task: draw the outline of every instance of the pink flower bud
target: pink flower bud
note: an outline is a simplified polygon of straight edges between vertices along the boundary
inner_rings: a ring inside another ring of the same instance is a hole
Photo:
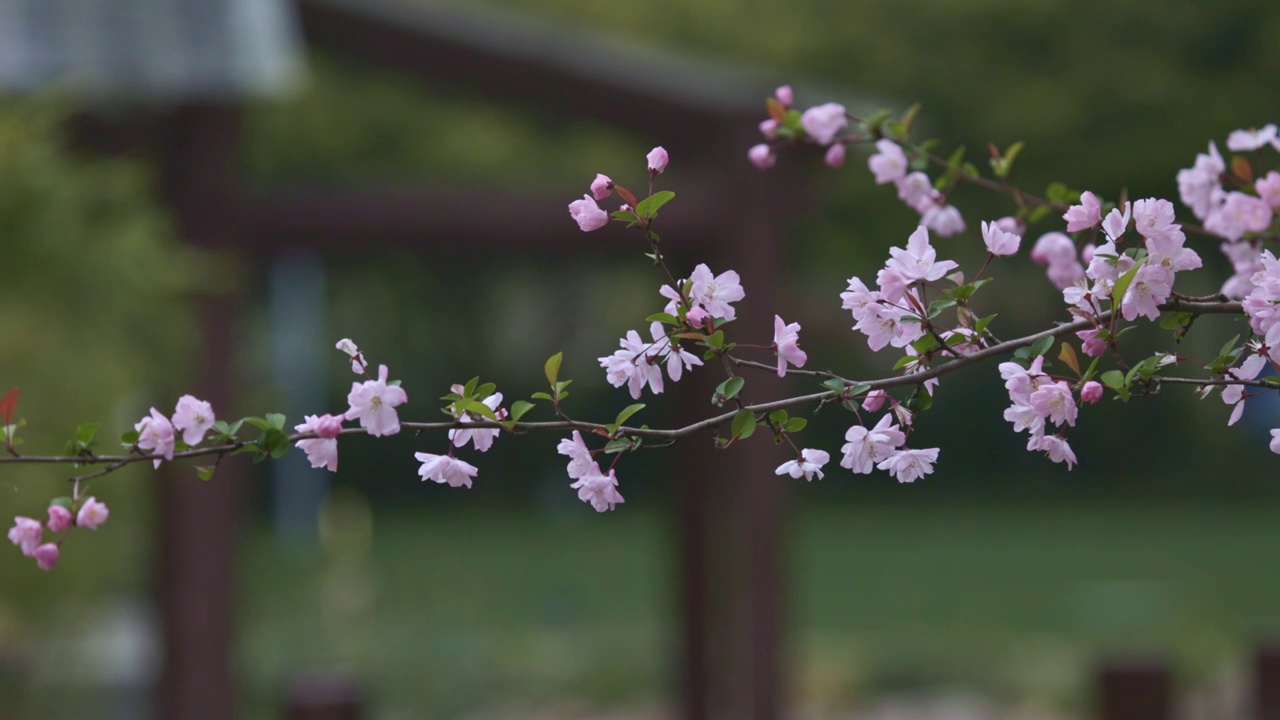
[[[105,504],[97,501],[94,497],[90,497],[84,503],[77,514],[76,521],[76,525],[90,530],[95,530],[108,520],[109,510]]]
[[[568,206],[572,218],[576,221],[583,232],[589,232],[599,229],[608,223],[609,215],[604,210],[600,209],[593,198],[584,194],[583,199],[572,202]]]
[[[341,434],[342,426],[342,417],[337,417],[327,414],[318,418],[314,424],[314,431],[319,438],[326,439],[332,439],[337,437]]]
[[[659,174],[663,172],[668,164],[669,158],[667,151],[660,146],[652,149],[646,157],[648,164],[648,168],[651,174]]]
[[[620,210],[625,212],[629,212],[633,211],[633,207],[625,203],[620,206]]]
[[[771,139],[775,137],[780,126],[779,122],[771,118],[760,121],[758,126],[759,130],[764,137],[768,139]]]
[[[609,177],[603,174],[597,174],[596,179],[590,184],[590,189],[596,200],[604,200],[612,194],[614,183]]]
[[[1088,243],[1082,248],[1081,255],[1082,260],[1086,265],[1091,263],[1093,259],[1096,247],[1093,243]]]
[[[876,389],[868,393],[862,404],[862,408],[869,412],[877,412],[882,408],[888,396],[886,392],[882,389]]]
[[[1080,392],[1082,402],[1093,404],[1099,401],[1103,395],[1103,386],[1099,383],[1095,381],[1089,381],[1084,384]]]
[[[748,157],[751,163],[760,170],[763,170],[773,166],[776,161],[776,157],[771,147],[767,144],[761,143],[750,148],[748,152]]]
[[[33,555],[37,562],[37,566],[44,571],[49,571],[56,565],[59,559],[59,547],[55,544],[51,543],[47,543],[35,548]]]
[[[793,103],[794,100],[792,88],[788,85],[784,85],[778,87],[775,91],[775,96],[777,100],[785,106],[790,107]]]
[[[840,167],[844,164],[846,156],[846,149],[844,143],[833,143],[826,153],[824,159],[825,164],[832,168],[836,168]]]
[[[696,306],[686,314],[686,318],[693,327],[700,328],[704,326],[711,315],[706,310],[699,306]]]
[[[72,516],[68,509],[60,505],[51,505],[48,509],[48,514],[49,518],[47,524],[48,529],[55,533],[61,533],[71,526]]]
[[[1015,234],[1020,236],[1025,234],[1026,228],[1025,222],[1020,218],[1012,216],[1005,216],[995,221],[996,226],[1001,230],[1005,232]]]

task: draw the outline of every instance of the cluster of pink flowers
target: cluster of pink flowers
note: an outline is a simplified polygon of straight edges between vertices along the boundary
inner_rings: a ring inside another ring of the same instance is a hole
[[[1070,385],[1065,381],[1053,379],[1042,371],[1044,359],[1042,355],[1036,357],[1027,369],[1015,362],[1001,363],[998,368],[1010,398],[1011,406],[1004,411],[1004,418],[1013,424],[1015,432],[1027,431],[1031,436],[1027,446],[1028,451],[1044,451],[1053,462],[1065,462],[1070,470],[1076,463],[1076,456],[1061,433],[1065,426],[1074,426],[1078,415],[1078,408]],[[1087,402],[1095,402],[1101,397],[1102,387],[1095,382],[1081,389]],[[1048,422],[1053,422],[1060,432],[1055,434],[1045,434]]]
[[[450,429],[448,435],[450,446],[446,455],[417,452],[414,457],[421,463],[419,474],[423,481],[431,480],[439,484],[447,484],[452,487],[471,487],[473,478],[478,475],[478,468],[453,456],[455,448],[460,448],[470,442],[478,452],[488,452],[500,432],[497,428],[463,428]],[[501,407],[503,396],[501,392],[494,392],[479,401],[490,410],[499,421],[506,419],[508,415],[505,409]],[[457,421],[464,426],[482,419],[464,411],[459,416]],[[451,386],[451,391],[461,397],[465,391],[465,386],[456,384]]]
[[[20,549],[23,555],[35,559],[40,570],[49,571],[57,564],[60,556],[60,546],[66,535],[73,526],[95,531],[109,518],[109,511],[106,505],[89,496],[80,505],[78,512],[73,513],[76,500],[72,499],[70,508],[62,504],[52,504],[47,508],[48,520],[43,526],[37,519],[20,516],[14,517],[14,526],[8,533],[9,540]],[[43,536],[46,525],[50,532],[63,536],[46,543]]]
[[[916,290],[917,284],[936,282],[959,266],[951,260],[938,261],[936,251],[930,244],[928,230],[921,225],[909,238],[905,248],[889,248],[891,257],[877,275],[878,290],[872,291],[857,277],[849,278],[847,290],[841,294],[843,308],[851,311],[855,324],[853,329],[864,334],[872,351],[879,351],[887,345],[903,348],[923,336],[924,330],[920,321],[925,309]]]
[[[183,395],[178,401],[172,418],[167,417],[154,408],[134,426],[138,434],[137,447],[166,460],[173,460],[178,432],[182,432],[182,440],[187,446],[194,447],[203,441],[205,434],[216,424],[216,418],[210,404],[189,395]],[[158,468],[161,462],[161,458],[155,458],[153,467]]]
[[[583,232],[590,232],[604,227],[610,219],[609,213],[598,205],[597,201],[607,199],[616,189],[620,189],[620,195],[629,196],[629,192],[619,188],[609,176],[598,173],[589,186],[590,193],[583,195],[582,199],[569,203],[568,208],[571,217]],[[646,156],[648,172],[651,177],[661,174],[669,163],[669,154],[663,147],[655,147]],[[633,210],[630,206],[624,203],[620,210]]]
[[[921,215],[921,224],[944,238],[963,232],[967,227],[957,207],[948,203],[945,196],[934,187],[927,174],[921,171],[908,172],[909,162],[901,146],[889,139],[882,139],[876,142],[877,152],[868,159],[868,166],[874,175],[877,184],[893,183],[897,189],[899,199]]]
[[[638,400],[646,383],[654,394],[665,391],[661,366],[665,364],[670,379],[676,383],[683,375],[684,370],[703,364],[701,358],[683,349],[678,341],[672,342],[661,322],[653,321],[650,326],[651,342],[644,342],[636,330],[630,330],[620,341],[621,349],[608,356],[598,358],[599,364],[605,369],[607,380],[615,387],[627,385],[633,398]]]
[[[1172,291],[1176,273],[1199,268],[1203,262],[1196,252],[1184,246],[1186,238],[1179,224],[1175,223],[1174,206],[1169,200],[1146,198],[1110,211],[1100,224],[1107,241],[1097,248],[1087,247],[1086,254],[1089,264],[1083,275],[1093,284],[1079,278],[1063,290],[1066,303],[1092,314],[1100,313],[1100,300],[1109,299],[1125,319],[1131,321],[1140,315],[1154,321],[1159,318],[1159,305],[1167,300]],[[1094,229],[1099,221],[1100,203],[1092,193],[1086,192],[1082,196],[1080,205],[1072,206],[1064,216],[1070,229]],[[1119,250],[1132,218],[1133,229],[1144,239],[1145,259]],[[1116,284],[1138,262],[1144,263],[1136,272],[1121,298],[1112,298],[1112,292]]]
[[[617,490],[618,484],[614,469],[610,468],[607,473],[603,472],[592,456],[592,452],[586,445],[579,431],[574,430],[570,438],[561,440],[557,447],[557,453],[568,457],[567,473],[570,479],[574,480],[570,487],[577,490],[579,499],[589,504],[598,512],[613,510],[617,504],[625,503],[624,499]]]
[[[907,436],[897,424],[893,423],[894,415],[887,412],[871,430],[860,424],[850,427],[845,436],[846,444],[842,446],[843,458],[839,464],[857,474],[870,474],[874,468],[886,471],[901,483],[910,483],[921,477],[932,473],[940,451],[936,448],[914,450],[901,447],[906,443]],[[881,390],[872,411],[878,410],[883,403],[884,393]],[[870,394],[864,403],[864,408],[873,403]]]

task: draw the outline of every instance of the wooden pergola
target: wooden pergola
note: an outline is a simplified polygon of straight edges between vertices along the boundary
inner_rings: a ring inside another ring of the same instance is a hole
[[[749,292],[740,309],[746,317],[767,318],[774,311],[781,256],[780,229],[799,205],[805,189],[796,177],[762,176],[745,163],[745,149],[755,141],[762,99],[772,85],[661,59],[638,58],[607,43],[571,33],[541,33],[506,27],[500,19],[385,0],[297,0],[294,9],[308,47],[434,86],[451,86],[603,123],[658,140],[687,168],[698,168],[663,219],[664,232],[709,261],[730,255]],[[162,161],[162,191],[187,242],[270,257],[294,246],[326,251],[359,247],[370,253],[406,247],[428,255],[443,242],[464,252],[517,254],[580,249],[587,243],[565,215],[566,194],[494,194],[425,187],[339,191],[303,187],[248,194],[235,176],[240,135],[237,101],[200,99],[127,115],[85,115],[76,120],[75,134],[86,146],[106,153],[152,149]],[[783,551],[787,485],[772,474],[779,452],[764,440],[718,454],[707,437],[677,447],[681,493],[678,516],[682,650],[677,668],[683,718],[779,718],[783,710],[782,657]],[[234,716],[237,700],[233,678],[235,556],[239,532],[245,463],[228,462],[210,484],[176,475],[159,484],[162,556],[158,582],[164,644],[157,716],[185,720],[220,720]],[[233,295],[199,298],[204,348],[196,393],[219,407],[235,406],[236,328],[243,302]],[[701,373],[703,386],[684,387],[688,416],[706,414],[710,373]],[[752,378],[757,393],[778,390],[777,378]]]

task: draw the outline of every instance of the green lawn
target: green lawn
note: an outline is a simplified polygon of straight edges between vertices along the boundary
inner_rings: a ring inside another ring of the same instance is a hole
[[[1202,678],[1228,661],[1241,661],[1263,628],[1280,626],[1280,584],[1267,569],[1280,548],[1280,507],[1263,505],[1149,507],[939,506],[894,504],[802,511],[792,518],[788,598],[793,684],[806,707],[838,707],[893,690],[971,687],[1007,700],[1073,705],[1081,700],[1092,658],[1107,650],[1164,650],[1178,657],[1188,679]],[[281,552],[263,532],[245,546],[241,641],[246,701],[265,719],[288,672],[303,668],[347,668],[371,687],[378,717],[460,717],[502,704],[547,705],[569,698],[588,707],[635,706],[660,702],[670,689],[669,652],[676,639],[673,543],[667,522],[628,507],[614,515],[511,513],[346,514],[318,553]]]

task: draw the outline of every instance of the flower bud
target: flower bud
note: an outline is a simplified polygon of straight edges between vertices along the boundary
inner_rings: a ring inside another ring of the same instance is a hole
[[[784,85],[778,87],[775,91],[775,96],[778,101],[785,106],[790,107],[793,103],[794,100],[792,88],[788,85]]]
[[[826,153],[824,159],[825,164],[832,168],[836,168],[840,167],[844,164],[846,156],[846,146],[842,143],[833,143]]]
[[[771,147],[767,144],[761,143],[750,148],[748,152],[748,158],[753,165],[759,169],[763,170],[773,166],[776,161],[776,157]]]
[[[72,516],[68,509],[59,505],[51,505],[48,509],[48,514],[49,518],[47,524],[48,529],[55,533],[61,533],[71,526]]]
[[[1080,395],[1083,402],[1092,404],[1097,402],[1103,397],[1103,386],[1099,383],[1095,381],[1089,381],[1084,384],[1081,390]]]
[[[596,200],[602,200],[607,198],[612,193],[614,185],[613,181],[607,176],[603,174],[597,174],[596,179],[590,184],[590,189]]]
[[[648,169],[651,174],[659,174],[663,172],[668,163],[669,159],[667,151],[660,146],[652,149],[646,157],[648,164]]]
[[[882,389],[877,389],[871,391],[866,395],[862,404],[862,408],[869,412],[877,412],[882,408],[888,396],[886,392]]]

